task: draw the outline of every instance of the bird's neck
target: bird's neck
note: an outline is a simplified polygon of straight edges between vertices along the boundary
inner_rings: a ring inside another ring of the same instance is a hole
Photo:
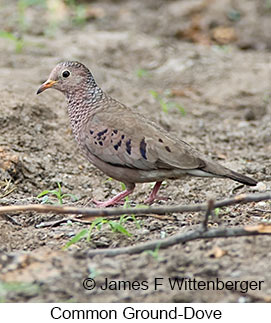
[[[75,136],[81,129],[82,125],[86,123],[94,112],[100,105],[100,103],[103,99],[104,94],[102,90],[95,84],[95,86],[90,86],[82,87],[71,93],[65,93],[68,101],[68,112],[72,129]]]

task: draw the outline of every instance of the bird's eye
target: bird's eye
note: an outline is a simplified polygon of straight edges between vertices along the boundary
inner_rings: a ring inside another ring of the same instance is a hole
[[[70,72],[67,70],[66,70],[62,72],[62,76],[65,78],[69,77],[70,76]]]

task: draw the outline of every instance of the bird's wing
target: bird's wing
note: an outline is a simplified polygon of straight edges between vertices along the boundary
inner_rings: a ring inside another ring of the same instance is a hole
[[[145,120],[142,116],[131,111],[129,108],[119,105],[117,109],[102,110],[92,116],[88,123],[86,123],[81,132],[82,140],[90,153],[102,160],[113,165],[143,170],[166,169],[171,169],[175,168],[182,169],[197,169],[205,166],[205,163],[197,156],[197,152],[184,142],[173,138],[168,135],[166,131],[158,127],[153,123]]]

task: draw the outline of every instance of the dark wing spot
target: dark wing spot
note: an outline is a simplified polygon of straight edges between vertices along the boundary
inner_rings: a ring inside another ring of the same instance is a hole
[[[118,130],[113,130],[113,133],[117,134],[118,132]]]
[[[103,135],[109,130],[107,129],[104,130],[97,133],[97,140],[101,140]]]
[[[171,152],[171,149],[167,146],[165,146],[165,149],[169,152]]]
[[[121,140],[117,143],[119,147],[121,146],[122,142]]]
[[[103,146],[103,142],[101,141],[99,141],[99,145]]]
[[[109,129],[105,129],[105,130],[99,132],[96,134],[100,137],[104,135],[108,130]]]
[[[146,145],[145,138],[143,138],[140,143],[140,152],[143,158],[147,160],[146,153]]]
[[[90,130],[90,131],[91,136],[94,132],[93,130]]]
[[[96,146],[97,144],[96,140],[95,142],[94,142]]]
[[[127,142],[126,140],[126,150],[129,155],[131,155],[131,140],[130,138]]]
[[[161,143],[163,143],[163,141],[160,137],[158,141]]]
[[[116,144],[113,146],[116,151],[118,150],[119,146],[120,145]]]
[[[122,135],[121,137],[122,141],[125,137],[125,135]]]

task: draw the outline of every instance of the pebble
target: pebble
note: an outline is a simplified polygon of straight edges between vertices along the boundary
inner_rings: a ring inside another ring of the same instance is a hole
[[[141,230],[141,234],[144,235],[146,235],[150,233],[151,232],[147,229],[145,228]]]
[[[256,186],[250,189],[253,189],[251,190],[262,192],[267,190],[267,188],[266,184],[265,184],[262,182],[258,182]]]
[[[260,203],[259,201],[257,205],[260,207],[266,207],[267,205],[267,203],[263,201],[260,201]]]

